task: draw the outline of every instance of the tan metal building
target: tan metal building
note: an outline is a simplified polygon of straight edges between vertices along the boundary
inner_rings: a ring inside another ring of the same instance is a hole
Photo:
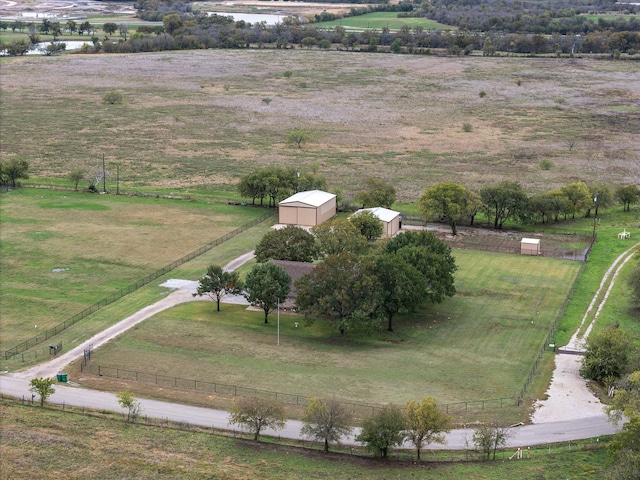
[[[279,223],[288,225],[315,226],[333,217],[337,213],[336,195],[326,192],[318,190],[299,192],[280,202],[278,206]]]
[[[360,209],[353,214],[356,215],[364,211],[370,212],[383,223],[383,237],[392,237],[401,229],[401,216],[400,212],[381,207],[376,207],[374,208]]]
[[[521,255],[541,255],[540,243],[540,239],[522,238],[521,243]]]

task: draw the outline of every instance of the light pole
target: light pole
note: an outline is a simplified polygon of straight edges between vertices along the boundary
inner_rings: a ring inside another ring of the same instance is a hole
[[[280,321],[280,317],[279,312],[280,314],[279,305],[279,297],[277,300],[277,344],[279,347],[280,341],[279,343],[280,331],[280,326],[279,328]]]
[[[592,238],[596,239],[595,238],[596,232],[597,210],[597,196],[594,196],[593,200],[594,202],[594,218],[593,231]]]

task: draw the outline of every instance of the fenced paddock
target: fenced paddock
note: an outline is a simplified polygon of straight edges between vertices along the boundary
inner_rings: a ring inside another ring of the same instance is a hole
[[[526,232],[514,230],[497,230],[481,227],[458,227],[458,235],[452,236],[446,226],[441,224],[431,224],[425,225],[423,221],[416,217],[404,217],[403,224],[409,229],[426,229],[442,240],[452,248],[509,254],[521,254],[521,241],[523,237],[530,237],[542,240],[540,256],[551,258],[581,261],[585,261],[592,247],[594,238],[581,232],[571,231],[546,230],[542,229],[532,232]]]

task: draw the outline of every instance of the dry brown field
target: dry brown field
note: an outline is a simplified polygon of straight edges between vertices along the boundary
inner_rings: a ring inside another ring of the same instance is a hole
[[[2,61],[2,119],[0,159],[20,158],[29,161],[33,183],[46,183],[53,178],[62,183],[72,167],[100,165],[103,153],[111,173],[119,163],[121,187],[128,190],[185,188],[232,189],[240,176],[268,164],[293,166],[302,170],[316,168],[327,177],[332,189],[341,189],[348,198],[368,176],[383,177],[397,186],[400,202],[414,202],[426,187],[450,179],[476,189],[505,179],[520,180],[530,193],[555,188],[576,180],[640,183],[640,88],[638,63],[581,58],[447,57],[294,50],[216,50],[169,52],[129,55],[65,55],[57,57],[27,57]],[[310,138],[300,149],[287,143],[287,137],[293,128],[307,129]],[[102,97],[113,90],[123,94],[123,104],[105,105]],[[542,159],[551,160],[553,167],[547,171],[539,166]]]

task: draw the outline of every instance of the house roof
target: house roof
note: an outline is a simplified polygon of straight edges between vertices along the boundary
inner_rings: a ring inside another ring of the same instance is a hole
[[[307,262],[303,262],[280,260],[276,260],[272,259],[270,262],[277,265],[284,269],[291,278],[291,289],[288,297],[296,297],[295,281],[302,276],[307,274],[311,272],[316,266],[316,264]]]
[[[280,202],[279,205],[283,205],[300,203],[316,207],[320,206],[335,197],[337,195],[319,190],[312,190],[297,193]]]
[[[394,211],[386,208],[380,207],[376,207],[374,208],[360,209],[353,214],[356,215],[363,211],[367,211],[372,213],[376,217],[380,220],[387,223],[393,221],[396,217],[400,215],[400,212]]]

